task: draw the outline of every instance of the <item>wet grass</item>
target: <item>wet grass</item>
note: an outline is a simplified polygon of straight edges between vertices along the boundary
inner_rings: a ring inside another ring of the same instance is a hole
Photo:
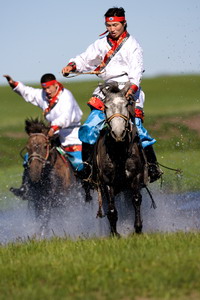
[[[147,234],[119,239],[114,238],[83,240],[74,241],[66,239],[55,238],[51,240],[38,241],[34,240],[23,243],[16,243],[0,247],[0,274],[1,286],[0,291],[1,299],[102,299],[110,300],[115,299],[182,299],[199,299],[200,293],[200,283],[199,279],[200,265],[199,253],[200,241],[199,233],[177,233],[173,234]]]

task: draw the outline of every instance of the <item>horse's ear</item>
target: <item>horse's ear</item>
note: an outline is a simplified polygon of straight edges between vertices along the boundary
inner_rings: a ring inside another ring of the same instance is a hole
[[[118,83],[114,81],[113,82],[102,84],[99,85],[99,87],[101,91],[104,95],[105,97],[112,93],[118,93],[120,91],[118,87]]]
[[[100,89],[104,96],[105,96],[110,92],[109,89],[109,85],[104,84],[100,83],[99,86]]]
[[[129,89],[131,84],[129,83],[131,82],[127,82],[121,91],[124,95],[127,93]]]

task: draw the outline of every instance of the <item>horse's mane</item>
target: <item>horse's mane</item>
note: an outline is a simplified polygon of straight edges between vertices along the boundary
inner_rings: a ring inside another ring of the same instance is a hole
[[[45,123],[44,121],[40,120],[37,118],[35,119],[31,118],[27,118],[25,121],[25,130],[28,135],[32,133],[42,133],[46,135],[50,128],[50,125]]]

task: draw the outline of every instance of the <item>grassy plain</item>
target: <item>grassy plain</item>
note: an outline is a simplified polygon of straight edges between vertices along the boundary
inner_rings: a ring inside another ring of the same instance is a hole
[[[177,233],[175,234],[145,234],[141,236],[134,236],[127,238],[98,239],[73,241],[65,239],[54,238],[53,240],[29,241],[25,243],[11,244],[5,247],[0,247],[0,279],[1,283],[0,294],[0,299],[49,299],[68,300],[81,299],[94,300],[98,299],[113,300],[140,300],[157,299],[180,300],[197,300],[200,296],[200,283],[199,279],[200,265],[199,251],[200,245],[200,235],[196,233]]]
[[[196,300],[200,298],[200,283],[199,279],[200,269],[199,249],[200,245],[200,236],[199,232],[183,233],[179,232],[166,234],[147,234],[119,239],[82,239],[74,240],[57,238],[42,241],[32,240],[9,244],[0,246],[0,299],[72,299],[141,300],[159,299],[182,300]],[[146,94],[145,115],[145,126],[156,140],[155,149],[160,163],[169,167],[182,169],[183,173],[181,177],[177,177],[173,172],[165,169],[163,188],[172,192],[179,192],[199,190],[200,162],[199,158],[200,136],[199,114],[200,92],[200,76],[166,76],[155,78],[144,79],[142,85]],[[1,106],[0,115],[0,209],[4,209],[5,205],[1,195],[8,193],[8,188],[12,185],[16,186],[21,182],[22,162],[19,153],[25,144],[24,121],[26,117],[32,117],[41,116],[41,112],[38,108],[26,103],[17,95],[12,92],[9,87],[3,86],[0,90]],[[86,104],[97,83],[96,81],[84,82],[73,82],[69,80],[63,85],[72,91],[84,112],[83,122],[90,111]]]

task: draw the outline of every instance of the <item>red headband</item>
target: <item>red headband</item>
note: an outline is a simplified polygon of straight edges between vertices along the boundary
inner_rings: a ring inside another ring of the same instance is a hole
[[[42,83],[41,84],[42,87],[48,87],[57,83],[57,80],[54,80],[50,81]]]
[[[120,22],[125,21],[125,17],[120,17],[115,16],[111,17],[106,17],[105,20],[107,22]]]

